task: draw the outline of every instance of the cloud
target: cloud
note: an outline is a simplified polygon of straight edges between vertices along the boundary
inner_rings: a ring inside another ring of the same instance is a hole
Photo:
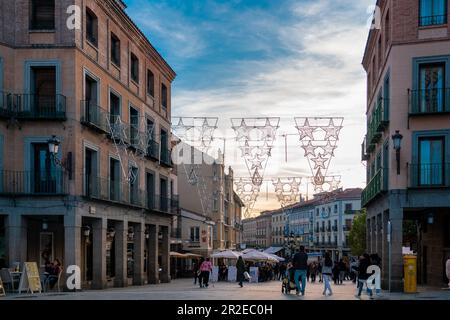
[[[191,13],[182,13],[164,3],[156,6],[161,10],[152,13],[156,20],[150,19],[144,23],[145,29],[169,36],[172,32],[180,42],[165,43],[167,51],[178,50],[168,55],[175,56],[181,71],[177,70],[179,78],[173,85],[173,115],[178,116],[220,116],[219,125],[225,135],[231,138],[229,118],[272,116],[281,117],[282,132],[296,134],[294,116],[345,116],[345,121],[335,158],[328,172],[342,175],[344,187],[363,187],[365,178],[365,169],[361,162],[361,144],[365,131],[365,76],[361,64],[364,47],[368,32],[366,26],[367,16],[366,9],[374,0],[343,0],[338,3],[332,0],[296,1],[258,2],[259,6],[250,6],[247,1],[222,2],[207,0],[193,18]],[[310,168],[299,146],[298,137],[290,136],[288,140],[288,163],[285,162],[285,147],[283,139],[278,140],[267,170],[267,177],[286,176],[302,176],[310,174]],[[236,176],[249,176],[245,165],[237,154],[236,146],[231,139],[227,146]],[[161,23],[161,14],[172,23],[165,31],[166,25]],[[267,205],[277,206],[272,199]],[[183,50],[188,51],[185,59]]]

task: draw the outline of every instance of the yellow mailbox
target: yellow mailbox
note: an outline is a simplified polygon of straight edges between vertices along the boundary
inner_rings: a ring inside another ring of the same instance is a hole
[[[413,255],[408,255],[404,256],[404,292],[407,293],[416,293],[417,291],[417,256]]]

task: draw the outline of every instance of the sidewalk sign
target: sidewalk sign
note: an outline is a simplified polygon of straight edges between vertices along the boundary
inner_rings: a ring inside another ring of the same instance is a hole
[[[228,282],[236,282],[237,280],[237,268],[234,266],[229,266],[228,269]]]
[[[258,283],[259,275],[258,267],[250,267],[250,272],[249,272],[251,277],[251,281],[249,282],[254,283]]]
[[[36,292],[42,293],[41,281],[40,279],[39,270],[36,262],[25,262],[24,265],[22,275],[20,280],[19,289],[19,293],[25,292],[30,292],[33,294]]]
[[[211,281],[214,282],[218,282],[219,267],[218,266],[214,266],[212,270]]]

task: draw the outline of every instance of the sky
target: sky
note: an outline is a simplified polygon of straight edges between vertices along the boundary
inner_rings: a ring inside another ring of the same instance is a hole
[[[232,165],[236,177],[248,177],[249,173],[234,143],[230,119],[246,117],[277,117],[281,118],[279,134],[289,134],[287,145],[287,163],[285,141],[280,136],[276,142],[265,172],[265,178],[311,176],[311,171],[296,133],[294,117],[345,117],[344,125],[334,158],[330,164],[328,174],[342,176],[342,188],[365,187],[365,167],[361,160],[361,145],[365,132],[366,86],[365,73],[361,64],[369,29],[367,23],[374,0],[227,0],[126,0],[128,13],[146,35],[154,46],[178,74],[172,86],[172,116],[219,117],[219,128],[215,135],[226,138],[226,165]],[[255,212],[281,207],[274,196],[271,182],[266,182],[255,206]],[[303,194],[312,197],[312,188],[304,183],[301,188]]]

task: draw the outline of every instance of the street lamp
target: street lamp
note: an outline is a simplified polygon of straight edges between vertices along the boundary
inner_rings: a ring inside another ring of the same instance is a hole
[[[72,152],[69,152],[65,161],[60,160],[57,155],[58,155],[61,143],[61,141],[54,135],[53,134],[52,138],[47,141],[48,147],[49,152],[54,164],[62,168],[67,171],[69,175],[69,179],[73,178],[72,177]]]
[[[396,130],[396,132],[392,137],[394,146],[394,150],[396,151],[397,172],[397,175],[400,175],[400,158],[401,142],[403,138],[404,137],[400,134],[399,130]]]

